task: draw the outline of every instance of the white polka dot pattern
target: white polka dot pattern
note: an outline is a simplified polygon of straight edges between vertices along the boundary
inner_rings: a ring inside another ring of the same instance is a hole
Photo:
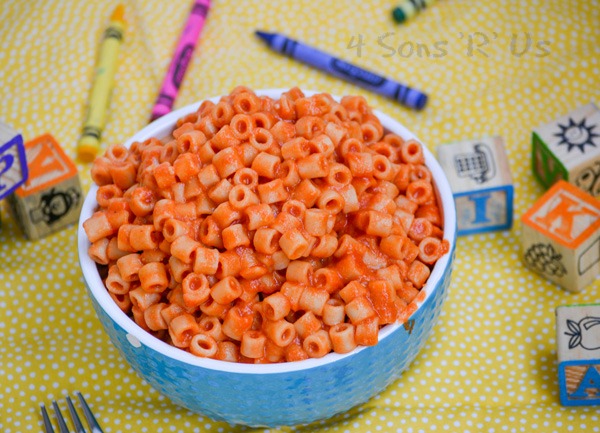
[[[176,107],[229,91],[239,83],[258,88],[298,86],[338,94],[362,94],[375,107],[400,120],[431,149],[446,141],[496,134],[504,136],[515,186],[515,225],[512,230],[459,238],[452,284],[438,325],[423,351],[403,377],[363,406],[310,427],[311,431],[333,432],[508,431],[600,431],[600,415],[595,407],[564,408],[559,405],[553,310],[560,305],[598,301],[600,286],[598,280],[579,294],[570,294],[525,269],[521,263],[519,218],[543,192],[531,174],[529,161],[531,129],[592,100],[599,102],[600,50],[600,8],[597,0],[566,5],[559,0],[503,3],[494,2],[440,1],[401,27],[390,19],[394,1],[283,2],[214,0],[202,38],[189,67]],[[135,375],[108,340],[88,301],[78,266],[74,226],[36,242],[25,241],[3,203],[1,211],[0,262],[0,430],[6,433],[40,431],[39,404],[82,390],[107,432],[212,432],[251,431],[192,414],[171,404]],[[21,132],[26,140],[51,132],[70,156],[74,156],[99,40],[113,5],[102,1],[49,0],[42,2],[4,1],[0,13],[0,84],[0,118]],[[125,0],[127,28],[103,143],[122,142],[145,124],[191,2]],[[417,113],[269,51],[253,34],[255,29],[281,32],[429,93],[429,106]],[[77,164],[85,192],[90,186],[89,165]],[[305,427],[264,430],[269,432],[305,431]]]

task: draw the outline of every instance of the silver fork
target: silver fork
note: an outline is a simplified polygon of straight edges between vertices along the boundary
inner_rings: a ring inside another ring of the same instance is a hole
[[[79,392],[75,392],[78,398],[89,427],[92,433],[103,433],[103,432],[95,418],[83,396]],[[67,396],[66,400],[69,412],[75,429],[75,433],[86,433],[73,404],[69,396]],[[53,401],[52,404],[58,423],[60,433],[70,433],[68,429],[64,418],[56,401]],[[50,420],[45,405],[41,403],[41,411],[44,423],[45,433],[55,433]]]

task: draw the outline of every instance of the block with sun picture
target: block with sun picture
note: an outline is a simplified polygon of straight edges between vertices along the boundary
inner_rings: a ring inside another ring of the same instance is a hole
[[[593,196],[600,197],[600,109],[593,103],[589,103],[551,122],[534,129],[532,136],[532,167],[534,174],[545,188],[548,188],[560,179],[565,180]]]

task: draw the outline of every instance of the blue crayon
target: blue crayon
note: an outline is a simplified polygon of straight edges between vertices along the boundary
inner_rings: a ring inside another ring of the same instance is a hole
[[[427,95],[419,91],[344,61],[324,52],[279,34],[256,31],[256,35],[265,41],[271,49],[318,69],[384,96],[388,97],[416,110],[423,109],[427,101]]]

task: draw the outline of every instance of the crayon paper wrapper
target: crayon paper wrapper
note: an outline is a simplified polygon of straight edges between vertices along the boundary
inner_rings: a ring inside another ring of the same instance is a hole
[[[559,401],[554,312],[558,305],[595,302],[600,294],[598,279],[578,294],[570,294],[521,265],[520,217],[544,192],[530,170],[531,131],[591,101],[600,102],[600,2],[596,0],[565,3],[560,0],[513,2],[448,0],[436,2],[403,25],[397,25],[390,14],[395,3],[377,0],[324,2],[304,0],[278,2],[215,0],[177,97],[174,109],[211,96],[225,94],[241,83],[255,89],[294,86],[340,95],[363,94],[372,106],[401,121],[433,152],[440,143],[493,135],[503,135],[514,186],[514,226],[509,230],[459,237],[453,278],[440,319],[425,347],[403,376],[367,403],[329,421],[287,431],[345,432],[408,431],[559,431],[567,426],[587,431],[600,431],[597,408],[588,407],[561,408]],[[41,431],[40,405],[80,389],[87,396],[106,432],[146,431],[209,432],[250,431],[185,411],[158,394],[133,372],[110,343],[88,300],[79,268],[74,225],[30,243],[26,241],[2,202],[0,240],[0,369],[3,385],[0,390],[0,430],[4,432]],[[23,134],[26,141],[49,131],[74,159],[100,42],[114,5],[103,1],[49,0],[42,2],[3,1],[0,40],[1,119]],[[125,0],[127,26],[101,146],[123,142],[145,125],[192,5],[192,1]],[[256,29],[283,33],[353,63],[428,93],[428,106],[420,113],[276,54],[252,35]],[[84,194],[91,188],[90,165],[77,163]]]

